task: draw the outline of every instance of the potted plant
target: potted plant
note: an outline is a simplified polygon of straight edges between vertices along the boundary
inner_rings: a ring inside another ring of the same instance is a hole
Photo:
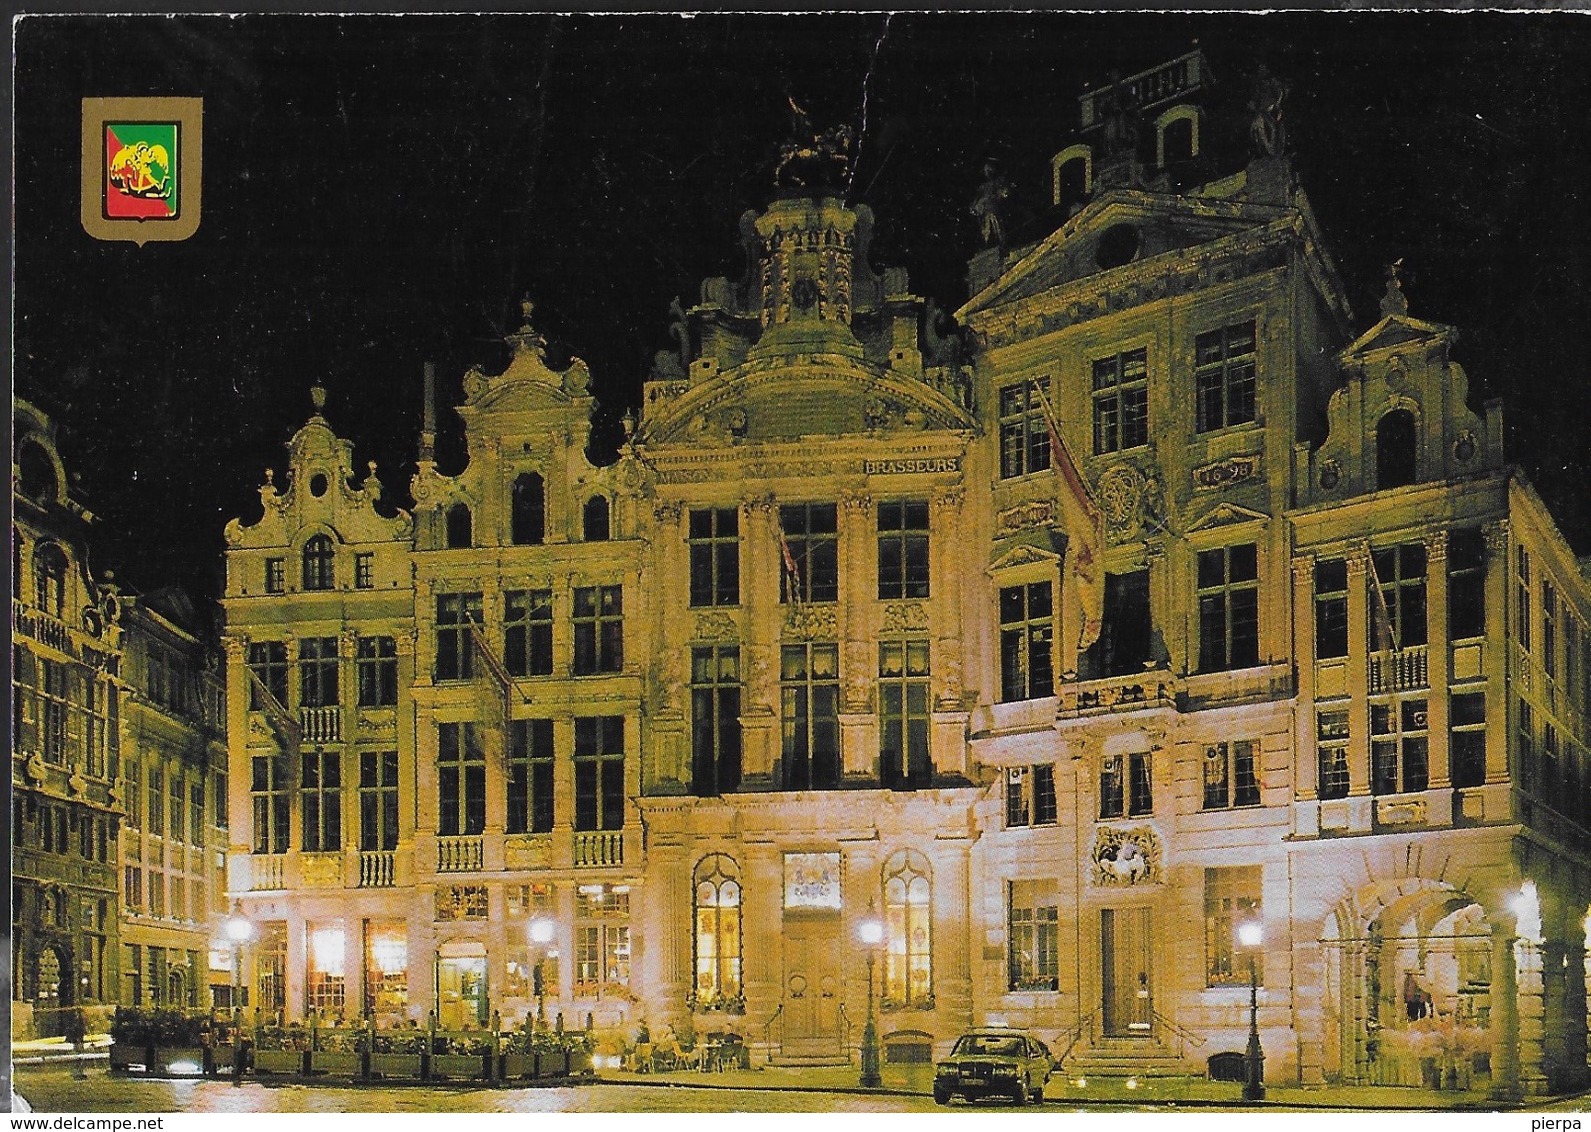
[[[311,1048],[309,1052],[308,1071],[313,1074],[324,1074],[350,1077],[359,1075],[361,1070],[363,1031],[350,1027],[335,1026],[315,1028]]]
[[[434,1035],[431,1062],[431,1075],[433,1079],[466,1080],[484,1079],[488,1076],[491,1047],[491,1034],[481,1031],[462,1031],[447,1033],[439,1032]]]
[[[372,1076],[384,1079],[419,1079],[422,1075],[422,1060],[426,1044],[426,1034],[415,1028],[375,1032],[370,1059],[370,1071]]]

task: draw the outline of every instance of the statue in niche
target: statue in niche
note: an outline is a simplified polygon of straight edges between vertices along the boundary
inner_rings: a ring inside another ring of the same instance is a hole
[[[1129,103],[1129,94],[1118,72],[1113,71],[1110,88],[1100,107],[1100,115],[1103,123],[1102,148],[1104,158],[1133,157],[1137,155],[1139,136],[1139,122]]]
[[[1250,132],[1251,155],[1257,157],[1282,157],[1286,147],[1286,135],[1282,106],[1289,89],[1287,85],[1271,74],[1266,64],[1260,63],[1248,106],[1251,113]]]
[[[671,320],[669,334],[678,344],[680,365],[682,370],[688,369],[691,358],[690,343],[690,331],[688,317],[682,306],[679,296],[675,296],[671,301],[669,311]]]
[[[1011,195],[1012,185],[999,171],[996,163],[990,159],[983,167],[984,180],[977,192],[970,207],[970,212],[979,222],[980,237],[984,247],[1002,247],[1006,236],[1004,220],[1001,214],[1006,200]]]

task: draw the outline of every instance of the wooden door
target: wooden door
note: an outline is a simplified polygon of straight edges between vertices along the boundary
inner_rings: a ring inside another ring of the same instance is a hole
[[[818,916],[785,919],[784,926],[783,1046],[786,1053],[796,1056],[824,1056],[841,1052],[840,985],[840,917]]]
[[[1152,999],[1150,915],[1148,907],[1104,908],[1101,913],[1102,1022],[1105,1034],[1112,1036],[1150,1036],[1152,1029]]]

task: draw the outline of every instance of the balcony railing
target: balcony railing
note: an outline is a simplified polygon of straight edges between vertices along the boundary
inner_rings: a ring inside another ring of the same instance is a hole
[[[1162,669],[1092,680],[1062,683],[1056,715],[1063,717],[1140,710],[1144,708],[1175,705],[1176,693],[1171,674]]]
[[[298,711],[303,743],[336,743],[341,741],[341,708],[335,705],[323,707],[303,707]]]
[[[437,839],[437,872],[477,872],[482,870],[484,858],[482,837],[477,836],[444,836]]]
[[[1373,694],[1409,690],[1426,689],[1429,685],[1427,648],[1423,644],[1398,650],[1371,654],[1369,661],[1369,692]]]
[[[30,638],[70,656],[75,656],[70,630],[66,623],[41,611],[28,608],[13,601],[13,624],[18,635]]]
[[[285,889],[285,855],[260,855],[250,856],[251,866],[250,889],[256,891]]]
[[[390,850],[366,851],[360,853],[360,873],[359,886],[363,888],[390,887],[395,886],[395,852]]]
[[[574,833],[572,861],[574,868],[623,865],[623,830],[603,831],[579,831]]]

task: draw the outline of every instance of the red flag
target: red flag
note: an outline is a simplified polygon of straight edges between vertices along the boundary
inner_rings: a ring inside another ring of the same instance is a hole
[[[266,683],[252,667],[245,667],[258,702],[264,709],[266,716],[276,725],[280,738],[295,755],[302,745],[302,730],[299,723],[270,690]]]
[[[1059,500],[1067,527],[1071,573],[1082,610],[1082,626],[1078,643],[1079,652],[1085,650],[1098,640],[1102,629],[1104,594],[1103,560],[1104,548],[1104,517],[1062,439],[1058,423],[1040,383],[1034,386],[1049,434],[1052,462],[1060,485]]]
[[[1372,627],[1376,640],[1377,651],[1390,652],[1396,648],[1396,639],[1394,627],[1375,563],[1375,556],[1373,550],[1369,556],[1370,591]]]
[[[787,589],[792,603],[799,605],[801,601],[801,579],[798,565],[787,540],[781,524],[777,527],[778,539],[783,563],[787,578]]]

